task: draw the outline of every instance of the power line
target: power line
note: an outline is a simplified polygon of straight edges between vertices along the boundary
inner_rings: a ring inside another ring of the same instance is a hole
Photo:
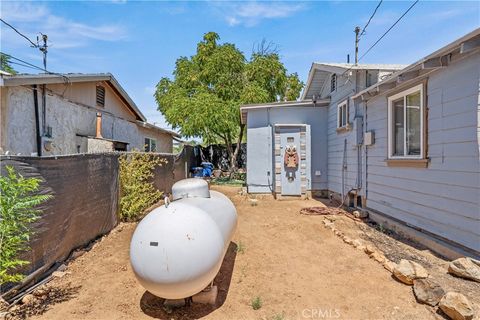
[[[359,58],[359,61],[371,50],[388,34],[390,30],[392,30],[399,21],[416,5],[419,1],[420,0],[416,0],[398,19],[396,21],[378,40]]]
[[[420,1],[418,0],[417,0],[397,19],[395,22],[376,42],[357,60],[359,61],[373,49],[388,33],[413,7]],[[354,67],[352,66],[346,70],[341,74],[344,75]]]
[[[381,4],[382,4],[383,0],[380,0],[380,1],[376,7],[374,11],[370,17],[368,21],[365,26],[364,26],[360,35],[360,37],[365,34],[365,31],[368,26],[375,15],[377,11]]]
[[[43,71],[47,73],[52,73],[54,72],[50,72],[42,68],[28,62],[18,58],[6,53],[2,52],[0,52],[2,54],[8,57],[18,61],[29,66],[29,67],[37,69]]]
[[[40,67],[26,61],[5,53],[4,52],[0,52],[0,54],[4,55],[8,57],[18,61],[19,62],[11,61],[11,63],[25,67],[38,70],[43,71],[48,74],[57,75],[62,77],[65,84],[70,84],[70,79],[65,75],[61,73],[52,72]]]
[[[13,61],[10,61],[9,64],[19,65],[20,66],[33,69],[37,70],[37,68],[26,64]]]
[[[14,27],[10,24],[8,23],[4,20],[0,18],[0,21],[7,25],[8,26],[18,34],[24,38],[29,42],[30,42],[33,47],[38,47],[38,45],[36,44],[25,35],[19,31]]]

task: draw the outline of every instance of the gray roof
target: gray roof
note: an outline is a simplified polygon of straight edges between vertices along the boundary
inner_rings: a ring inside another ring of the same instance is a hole
[[[407,65],[393,64],[362,64],[332,63],[314,62],[311,67],[305,88],[300,99],[310,99],[322,89],[324,84],[329,78],[332,73],[340,74],[345,72],[348,70],[374,70],[391,71],[391,72],[402,69]]]
[[[312,63],[316,66],[320,67],[324,66],[329,67],[327,66],[334,67],[343,69],[362,70],[397,70],[405,68],[408,65],[398,64],[360,64],[354,65],[356,64],[340,63],[331,63],[317,62]]]
[[[147,122],[137,121],[137,124],[145,128],[153,129],[163,133],[169,134],[175,137],[180,138],[181,138],[181,135],[173,131],[162,128],[159,127],[154,125]]]
[[[2,75],[3,81],[3,86],[15,86],[41,84],[75,83],[81,82],[104,81],[108,82],[112,87],[120,96],[136,116],[138,120],[145,122],[148,120],[146,118],[142,113],[134,102],[115,78],[111,73],[81,74],[83,73],[67,73],[65,74],[28,74],[6,75]]]

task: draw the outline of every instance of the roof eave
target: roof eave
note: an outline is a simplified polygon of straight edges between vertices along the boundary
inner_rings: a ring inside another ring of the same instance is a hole
[[[172,135],[172,136],[177,138],[181,138],[181,135],[173,131],[158,127],[154,125],[147,122],[137,121],[137,124],[143,127],[143,128],[152,129],[159,131],[166,134]]]
[[[260,104],[254,104],[244,105],[240,107],[241,117],[241,123],[244,124],[247,122],[246,116],[249,110],[269,109],[274,108],[278,109],[285,108],[311,107],[319,107],[328,106],[330,103],[330,99],[323,99],[315,101],[309,100],[293,101],[285,102],[279,102]]]
[[[478,50],[479,46],[480,38],[480,28],[478,28],[460,38],[441,48],[404,68],[393,73],[386,79],[375,84],[359,92],[351,97],[351,99],[356,99],[365,95],[370,92],[379,89],[380,86],[384,86],[395,81],[396,82],[399,77],[407,73],[415,71],[417,69],[423,69],[428,61],[431,61],[432,59],[444,56],[460,48],[461,51],[463,47],[464,49],[464,44],[468,42],[473,39],[477,49],[470,49],[470,51],[474,50]],[[366,96],[367,100],[372,97],[367,97]]]

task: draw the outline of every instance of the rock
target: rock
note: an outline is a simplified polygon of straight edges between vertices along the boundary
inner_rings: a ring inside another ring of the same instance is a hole
[[[440,301],[443,296],[444,296],[445,292],[439,284],[430,279],[415,279],[413,289],[416,299],[420,302],[432,306],[436,306]]]
[[[204,290],[192,296],[192,302],[195,303],[206,304],[215,305],[217,296],[218,294],[218,287],[213,285],[210,289],[209,287],[208,290]]]
[[[332,230],[332,231],[335,230],[335,227],[333,222],[332,222],[328,224],[326,224],[326,227]]]
[[[356,248],[362,246],[363,246],[363,242],[361,240],[357,239],[355,239],[352,244],[354,244],[352,245]]]
[[[33,304],[34,300],[35,302],[35,298],[32,294],[29,294],[25,295],[22,299],[22,303],[25,304]]]
[[[370,245],[366,245],[364,252],[369,255],[376,251],[376,248],[374,246]]]
[[[473,280],[480,283],[480,261],[467,257],[463,258],[460,258],[453,261],[449,264],[448,272],[457,276],[468,279]]]
[[[76,259],[84,254],[85,254],[85,250],[77,250],[73,252],[71,256],[72,259]]]
[[[4,299],[0,297],[0,312],[7,310],[7,309],[9,305]]]
[[[346,235],[343,239],[344,242],[348,244],[352,244],[353,242],[353,240],[347,236]]]
[[[394,268],[396,267],[396,263],[393,262],[387,259],[386,259],[383,264],[383,266],[387,271],[392,272],[393,272]]]
[[[413,280],[417,279],[426,278],[428,277],[428,273],[422,266],[415,262],[403,259],[402,259],[398,265],[393,269],[393,274],[397,279],[406,284],[411,285],[413,284]]]
[[[449,292],[443,296],[439,303],[439,306],[442,311],[453,320],[468,320],[473,319],[474,315],[474,311],[473,307],[466,297],[459,293],[453,292]]]
[[[382,264],[386,261],[386,257],[381,253],[377,251],[374,251],[370,256],[370,258],[374,259],[376,261]]]
[[[67,273],[68,272],[60,271],[54,271],[52,274],[53,277],[60,278],[64,277]]]
[[[67,268],[68,267],[64,264],[60,265],[57,269],[57,271],[65,271]]]
[[[36,297],[40,297],[44,296],[48,294],[48,291],[42,288],[37,288],[33,293]]]
[[[363,245],[359,245],[361,246],[357,246],[356,249],[360,251],[364,252],[365,248],[365,246]]]
[[[354,217],[363,219],[364,218],[368,217],[368,212],[367,212],[363,210],[357,210],[353,211],[353,213]]]

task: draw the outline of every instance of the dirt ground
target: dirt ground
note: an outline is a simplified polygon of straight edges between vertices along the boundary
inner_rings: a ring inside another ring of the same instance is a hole
[[[59,294],[58,300],[53,298],[43,314],[32,316],[33,319],[183,319],[280,319],[443,319],[432,307],[416,303],[411,287],[397,282],[382,265],[371,259],[364,253],[345,243],[323,224],[324,216],[307,216],[299,214],[301,207],[322,206],[321,202],[314,200],[301,200],[281,201],[265,198],[253,203],[246,196],[239,194],[240,187],[214,186],[215,189],[228,195],[237,207],[239,219],[238,228],[228,251],[220,272],[214,282],[220,288],[216,306],[192,305],[172,310],[163,307],[163,300],[148,293],[137,283],[129,263],[128,247],[135,224],[122,224],[94,245],[92,249],[69,264],[65,275],[54,279],[46,286]],[[384,251],[389,259],[397,262],[402,258],[409,258],[419,262],[449,289],[459,290],[475,303],[478,311],[480,284],[455,278],[446,274],[446,262],[423,250],[419,250],[396,240],[372,227],[362,223],[356,223],[344,216],[334,216],[333,220],[338,229],[352,237],[368,241]],[[258,296],[263,304],[259,310],[253,310],[250,302]]]

